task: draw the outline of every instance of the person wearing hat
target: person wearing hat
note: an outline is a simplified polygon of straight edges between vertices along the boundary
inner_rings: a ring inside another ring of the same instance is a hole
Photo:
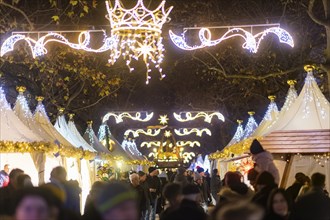
[[[264,171],[266,171],[272,174],[275,180],[275,183],[279,184],[279,172],[274,163],[272,154],[269,152],[263,149],[262,145],[260,143],[257,139],[254,139],[250,147],[250,151],[252,155],[252,158],[256,165],[255,167],[256,171],[260,173]]]
[[[137,195],[131,187],[125,183],[119,182],[111,182],[106,184],[102,188],[102,193],[98,193],[95,201],[96,208],[101,217],[102,220],[138,220],[139,218],[137,199]]]
[[[151,206],[150,220],[155,220],[156,215],[157,203],[159,196],[160,198],[161,190],[161,182],[158,176],[159,174],[159,172],[157,168],[155,167],[149,167],[148,172],[149,170],[149,174],[147,177],[147,182],[149,187],[150,195],[151,193],[151,198],[150,202]]]
[[[192,184],[187,184],[182,190],[183,198],[180,205],[178,209],[174,211],[164,218],[164,220],[183,220],[187,219],[192,220],[206,220],[208,216],[207,215],[204,210],[199,204],[200,198],[201,197],[199,188],[196,185]]]
[[[277,188],[277,184],[275,182],[274,178],[272,174],[266,171],[264,171],[258,175],[256,182],[256,187],[257,191],[255,195],[254,196],[253,195],[252,202],[264,208],[265,211],[267,208],[267,202],[270,194],[272,190]]]
[[[187,172],[185,168],[183,168],[181,167],[177,169],[177,173],[175,177],[173,182],[176,183],[180,184],[183,187],[188,184],[187,176]]]

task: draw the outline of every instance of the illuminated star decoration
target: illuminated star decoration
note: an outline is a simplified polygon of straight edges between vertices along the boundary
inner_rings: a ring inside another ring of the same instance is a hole
[[[170,132],[172,131],[166,130],[164,135],[166,135],[164,136],[168,138],[171,137],[172,133]]]
[[[169,117],[168,119],[167,115],[160,115],[159,119],[157,120],[159,120],[161,125],[165,125],[168,124]]]
[[[186,50],[194,50],[214,46],[228,39],[235,37],[240,37],[244,39],[244,43],[242,44],[242,48],[246,49],[253,53],[257,53],[261,42],[264,38],[266,36],[271,33],[276,35],[280,42],[288,45],[294,48],[294,42],[292,37],[289,32],[279,27],[279,25],[276,27],[272,27],[265,30],[254,35],[240,27],[229,28],[229,30],[223,34],[219,39],[212,40],[211,32],[209,28],[201,28],[199,31],[199,35],[200,45],[189,46],[186,42],[185,35],[184,37],[185,32],[183,32],[182,36],[175,35],[170,29],[169,34],[171,39],[174,44],[181,49]],[[189,29],[188,27],[185,31]]]
[[[13,50],[16,43],[23,40],[27,43],[31,50],[33,57],[41,56],[47,53],[46,45],[51,42],[55,42],[63,44],[75,49],[98,53],[110,50],[110,55],[109,62],[112,66],[121,56],[124,59],[130,71],[134,70],[130,65],[132,59],[137,60],[142,59],[146,67],[146,82],[148,85],[150,78],[149,74],[151,71],[150,63],[159,71],[161,80],[166,75],[162,73],[161,63],[164,57],[163,53],[164,49],[161,33],[163,24],[168,20],[168,17],[173,7],[165,8],[165,0],[160,3],[156,9],[150,10],[144,5],[143,0],[138,0],[136,5],[132,8],[126,9],[123,5],[120,0],[115,0],[113,6],[109,0],[105,2],[108,13],[106,17],[109,20],[111,28],[111,36],[106,36],[105,31],[81,31],[78,38],[78,43],[73,43],[61,34],[66,32],[48,32],[39,38],[39,35],[46,32],[37,32],[38,40],[29,37],[33,32],[17,32],[3,42],[1,46],[0,54],[1,56]],[[103,32],[104,37],[102,46],[97,49],[90,48],[90,32]],[[66,31],[69,33],[74,31]]]

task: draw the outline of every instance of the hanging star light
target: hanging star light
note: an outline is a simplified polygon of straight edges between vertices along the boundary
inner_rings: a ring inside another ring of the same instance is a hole
[[[161,125],[169,124],[168,123],[169,117],[168,119],[167,115],[160,115],[158,120],[159,120]]]
[[[170,29],[169,34],[171,39],[174,44],[181,49],[186,50],[194,50],[214,46],[228,39],[236,37],[241,37],[244,41],[242,48],[246,49],[253,53],[257,53],[261,42],[268,34],[275,34],[278,38],[280,42],[288,45],[294,48],[294,42],[292,37],[289,32],[281,28],[279,24],[267,24],[263,25],[262,24],[258,25],[253,25],[233,26],[229,26],[211,27],[207,28],[201,27],[185,28],[182,36],[176,35]],[[199,29],[199,34],[200,45],[189,46],[186,42],[185,36],[185,32],[193,29]],[[212,39],[211,29],[228,29],[220,38],[213,40]],[[262,27],[266,27],[268,26],[273,26],[261,32],[254,34],[244,29],[245,28]]]
[[[163,39],[161,35],[162,31],[162,27],[167,20],[170,13],[173,7],[165,8],[166,1],[164,0],[153,10],[148,9],[144,4],[142,0],[138,0],[136,5],[132,8],[126,9],[123,5],[120,0],[115,0],[113,6],[110,0],[105,2],[108,13],[106,17],[109,20],[111,28],[111,36],[106,36],[105,31],[101,30],[85,31],[40,32],[37,31],[38,39],[34,39],[29,36],[32,34],[36,34],[36,32],[15,32],[1,45],[0,54],[2,56],[7,53],[14,50],[14,45],[20,41],[26,41],[31,50],[33,57],[41,56],[47,53],[46,45],[51,42],[55,42],[63,44],[75,49],[98,53],[110,51],[109,63],[113,65],[121,56],[124,59],[130,71],[135,70],[130,66],[132,59],[138,60],[141,58],[146,67],[146,82],[148,85],[150,78],[149,74],[151,71],[151,64],[159,71],[161,80],[166,75],[162,73],[161,64],[163,60],[164,47],[162,41]],[[94,49],[90,47],[90,32],[103,32],[104,37],[103,44],[100,48]],[[75,33],[80,32],[77,43],[73,43],[60,33]],[[43,36],[39,37],[40,34],[44,34]]]

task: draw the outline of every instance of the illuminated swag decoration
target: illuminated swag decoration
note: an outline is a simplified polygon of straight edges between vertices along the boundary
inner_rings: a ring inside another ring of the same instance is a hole
[[[292,37],[289,32],[281,28],[279,24],[267,24],[263,25],[257,25],[235,26],[230,26],[212,27],[206,28],[202,27],[184,28],[184,31],[181,36],[174,34],[170,29],[169,34],[171,39],[174,44],[181,49],[186,50],[194,50],[217,45],[224,41],[236,37],[241,37],[244,41],[241,47],[253,53],[257,53],[261,42],[268,34],[273,34],[277,36],[280,42],[288,45],[294,48],[294,42]],[[194,30],[192,29],[199,30],[198,33],[200,44],[198,45],[191,46],[186,42],[185,33],[189,30]],[[227,30],[221,37],[216,39],[212,39],[211,29],[225,29]],[[270,27],[263,31],[255,34],[252,33],[252,27]],[[247,28],[251,28],[250,32],[245,29]]]
[[[46,44],[53,42],[62,43],[74,49],[82,50],[90,52],[101,53],[101,52],[110,51],[109,63],[113,65],[121,56],[124,60],[131,71],[135,69],[130,66],[132,59],[137,60],[142,59],[146,66],[146,82],[148,85],[150,78],[149,74],[151,71],[151,63],[160,73],[160,79],[166,77],[162,72],[161,64],[164,57],[163,53],[164,49],[161,36],[163,24],[167,21],[168,16],[173,7],[165,8],[165,0],[160,3],[156,9],[153,10],[147,9],[142,0],[138,0],[136,6],[127,10],[119,0],[115,0],[113,6],[109,0],[105,2],[108,13],[106,17],[110,22],[111,30],[111,36],[104,35],[104,43],[100,48],[96,49],[90,47],[91,33],[96,31],[84,31],[80,32],[77,43],[72,43],[64,36],[58,32],[49,32],[35,40],[29,37],[29,32],[17,32],[4,41],[1,47],[0,55],[2,56],[7,53],[14,50],[14,45],[21,40],[26,41],[30,48],[34,58],[43,55],[47,53]]]

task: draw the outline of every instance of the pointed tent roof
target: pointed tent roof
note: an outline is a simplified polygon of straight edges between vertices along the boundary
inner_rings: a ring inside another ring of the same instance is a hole
[[[307,74],[304,86],[298,97],[289,109],[285,111],[274,127],[272,132],[264,137],[261,142],[266,150],[277,153],[285,153],[289,152],[294,153],[305,153],[326,152],[330,152],[330,103],[323,95],[318,86],[312,73],[314,69],[309,66],[306,67]]]
[[[317,84],[313,75],[312,71],[308,71],[303,88],[295,102],[292,105],[282,116],[273,130],[305,130],[326,129],[330,129],[330,103],[325,97],[320,90]]]
[[[38,104],[35,110],[34,114],[34,118],[37,124],[43,128],[46,133],[47,133],[54,138],[54,140],[64,146],[73,146],[75,145],[71,143],[61,135],[51,123],[49,119],[44,106],[42,102],[43,101],[43,97],[37,97]]]
[[[244,130],[242,140],[246,139],[251,136],[258,126],[258,125],[253,116],[256,113],[251,111],[247,113],[250,115],[250,116]]]
[[[134,139],[129,139],[128,141],[125,137],[121,145],[123,149],[135,159],[138,160],[144,160],[145,158],[143,157],[141,153],[137,148],[137,146]]]
[[[56,139],[52,136],[47,133],[35,120],[31,111],[28,105],[28,103],[23,93],[25,92],[25,87],[20,86],[17,89],[19,93],[16,100],[14,108],[15,113],[22,122],[36,134],[43,138],[46,142],[47,141],[51,143],[54,143]]]
[[[69,129],[76,139],[78,141],[82,144],[80,145],[84,147],[83,148],[92,152],[94,152],[96,151],[92,146],[88,144],[85,140],[80,134],[73,120],[73,116],[74,116],[73,114],[69,114],[69,118],[68,127]]]
[[[228,142],[227,146],[230,146],[237,143],[242,139],[244,132],[243,126],[242,123],[243,121],[241,120],[237,120],[238,125],[235,133],[233,137],[229,143]]]
[[[15,114],[12,110],[9,104],[6,99],[5,94],[1,86],[0,89],[0,112],[1,110],[0,119],[0,140],[3,141],[25,142],[29,142],[42,141],[43,139],[39,136],[31,131]]]
[[[115,138],[113,137],[107,124],[104,122],[100,127],[98,133],[98,138],[100,142],[101,143],[106,147],[109,149],[113,156],[117,157],[121,157],[126,161],[134,159],[131,155],[126,152]]]
[[[101,152],[110,154],[110,151],[105,147],[101,144],[96,136],[94,131],[92,127],[92,123],[91,121],[86,124],[88,125],[86,130],[83,136],[83,137],[88,144],[94,148],[97,152]]]
[[[275,100],[276,97],[274,96],[269,96],[270,102],[268,106],[267,110],[263,118],[263,119],[259,125],[256,129],[251,136],[256,137],[258,137],[263,136],[263,135],[272,124],[273,122],[277,120],[279,113]]]
[[[83,147],[83,150],[89,150],[89,152],[91,148],[88,144],[87,146],[79,141],[69,128],[67,123],[63,114],[62,114],[64,110],[62,109],[60,109],[60,114],[57,118],[56,122],[54,126],[60,134],[77,148]]]

